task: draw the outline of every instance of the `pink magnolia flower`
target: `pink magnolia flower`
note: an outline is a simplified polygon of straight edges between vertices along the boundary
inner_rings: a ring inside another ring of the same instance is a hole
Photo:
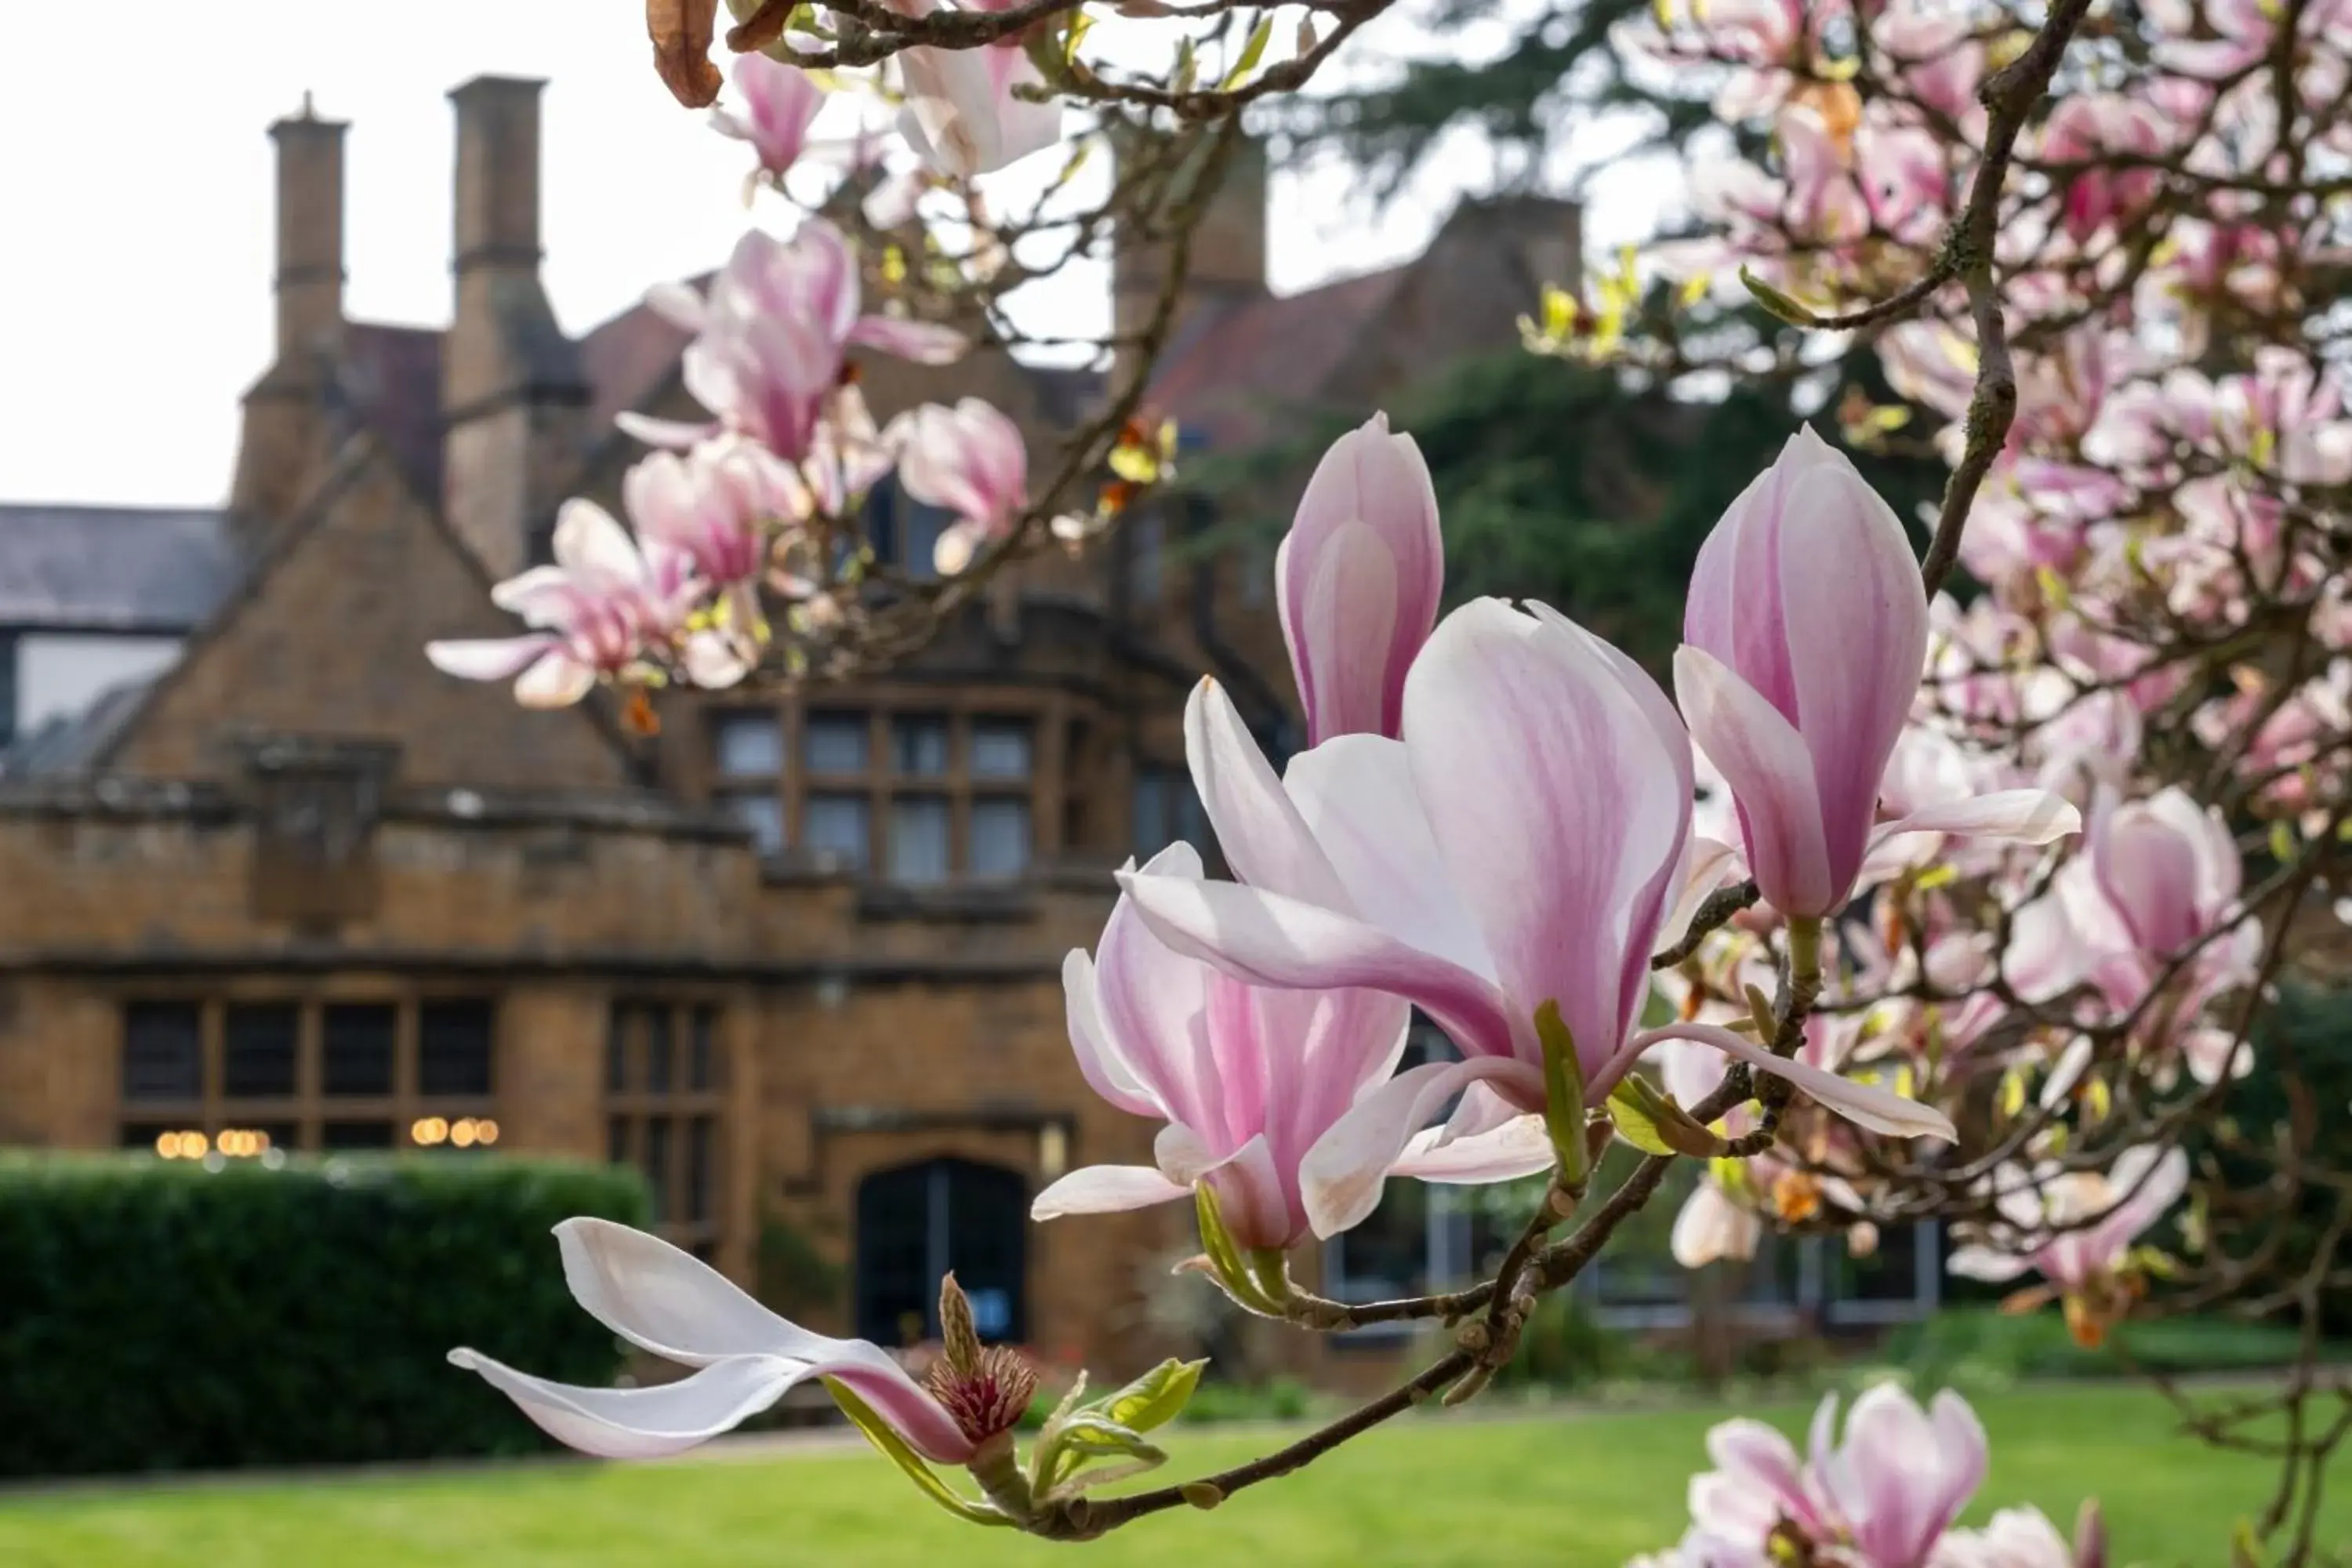
[[[2243,868],[2233,837],[2216,808],[2201,808],[2177,785],[2141,802],[2123,803],[2110,785],[2095,794],[2084,853],[2060,870],[2048,895],[2018,910],[2006,969],[2022,994],[2033,1001],[2055,997],[2087,979],[2120,1015],[2139,1010],[2168,973],[2173,959],[2236,915]],[[2210,942],[2185,966],[2182,994],[2145,1022],[2159,1031],[2199,1012],[2206,1001],[2251,977],[2259,958],[2261,932],[2253,921],[2241,920],[2231,938]]]
[[[1789,917],[1818,918],[1845,903],[1874,837],[1924,831],[2045,843],[2078,828],[2075,808],[2041,790],[2012,790],[1936,805],[1874,830],[1882,780],[1910,711],[1927,657],[1929,610],[1902,525],[1847,460],[1807,428],[1790,439],[1778,461],[1737,500],[1705,543],[1694,569],[1683,647],[1675,656],[1675,688],[1694,736],[1732,788],[1748,866],[1766,900]]]
[[[815,1376],[850,1389],[920,1456],[942,1463],[962,1463],[1019,1417],[961,1400],[957,1411],[915,1380],[887,1352],[868,1342],[825,1339],[772,1313],[708,1266],[655,1237],[604,1220],[575,1217],[555,1227],[566,1279],[578,1304],[619,1336],[646,1352],[698,1369],[677,1382],[636,1388],[593,1388],[555,1384],[514,1370],[469,1348],[450,1352],[452,1364],[478,1373],[547,1433],[571,1447],[604,1458],[650,1458],[682,1453],[772,1406],[793,1387]]]
[[[2161,1220],[2185,1193],[2190,1171],[2186,1152],[2142,1146],[2124,1150],[2107,1172],[2004,1167],[1994,1174],[1994,1200],[2001,1216],[1980,1240],[1956,1247],[1947,1261],[1950,1273],[1990,1282],[2004,1282],[2037,1271],[2047,1283],[2040,1300],[2057,1295],[2076,1341],[2094,1348],[2103,1342],[2107,1326],[2127,1310],[2141,1287],[2130,1256],[2139,1237]]]
[[[1037,1197],[1032,1217],[1128,1210],[1186,1197],[1203,1181],[1214,1191],[1225,1226],[1244,1248],[1284,1250],[1307,1237],[1312,1226],[1301,1194],[1300,1166],[1309,1149],[1349,1108],[1388,1079],[1402,1049],[1410,1011],[1403,1002],[1370,990],[1290,991],[1253,988],[1160,943],[1138,917],[1131,896],[1121,895],[1091,962],[1082,949],[1070,953],[1063,971],[1073,1047],[1088,1086],[1115,1107],[1168,1123],[1155,1143],[1155,1166],[1092,1166],[1064,1176]],[[1474,1142],[1496,1159],[1493,1174],[1524,1174],[1549,1164],[1549,1144],[1538,1127],[1455,1143],[1433,1168],[1456,1170]],[[1144,867],[1143,875],[1200,881],[1198,852],[1179,842]]]
[[[1005,415],[981,399],[966,397],[952,407],[928,404],[899,416],[883,439],[898,456],[900,484],[914,500],[948,510],[957,520],[938,538],[933,564],[943,574],[961,573],[982,545],[1007,538],[1027,505],[1027,453],[1022,432]]]
[[[530,569],[492,589],[492,603],[521,617],[534,630],[511,638],[439,640],[427,644],[426,656],[438,669],[461,679],[492,680],[514,678],[516,700],[528,708],[562,708],[580,701],[602,678],[622,677],[643,663],[649,648],[673,639],[698,594],[686,556],[656,541],[645,551],[612,516],[591,501],[576,499],[563,503],[553,536],[554,564]]]
[[[712,108],[711,123],[719,132],[752,145],[762,173],[781,176],[798,162],[805,147],[810,125],[822,107],[826,92],[816,81],[801,69],[755,52],[737,56],[731,75],[744,109],[740,115],[724,105]]]
[[[1051,98],[1037,102],[1019,95],[1019,88],[1042,88],[1043,79],[1017,36],[971,49],[910,48],[898,55],[907,102],[899,125],[906,139],[926,163],[950,176],[966,179],[1003,167],[1058,142],[1060,135],[1060,105]],[[895,8],[910,16],[926,16],[937,9],[936,0],[890,0]],[[1022,0],[972,0],[965,8],[998,13],[1016,6]]]
[[[2205,0],[2192,6],[2189,0],[2163,0],[2151,7],[2151,17],[2166,36],[2159,37],[2153,53],[2154,61],[2163,68],[2204,80],[2226,79],[2269,56],[2283,10],[2262,0]],[[2191,36],[2200,14],[2218,37],[2201,39]]]
[[[1437,508],[1430,474],[1412,437],[1390,434],[1385,415],[1377,413],[1364,426],[1338,438],[1318,465],[1276,558],[1279,611],[1313,744],[1352,731],[1393,736],[1399,731],[1407,671],[1435,625],[1443,589],[1444,562]]]
[[[2103,1533],[2096,1529],[2098,1515],[2095,1507],[2085,1510],[2086,1526],[2071,1545],[2046,1517],[2032,1506],[1999,1510],[1982,1531],[1953,1531],[1944,1537],[1928,1568],[2106,1568]]]
[[[2162,185],[2162,169],[2150,165],[2115,168],[2102,162],[2122,154],[2150,160],[2166,153],[2169,138],[2162,117],[2149,105],[2114,94],[2087,94],[2062,98],[2044,126],[2039,149],[2042,161],[2055,165],[2086,165],[2065,184],[2062,222],[2067,235],[2079,246],[2111,223],[2119,226],[2146,205]]]
[[[1734,1419],[1712,1428],[1706,1443],[1716,1469],[1693,1477],[1688,1492],[1693,1522],[1671,1562],[1682,1568],[1776,1568],[1793,1548],[1802,1560],[1855,1564],[1855,1568],[1944,1568],[1937,1549],[1986,1475],[1987,1447],[1984,1431],[1966,1401],[1949,1389],[1938,1393],[1927,1412],[1893,1384],[1880,1384],[1858,1397],[1848,1415],[1843,1444],[1833,1447],[1838,1397],[1830,1394],[1816,1409],[1804,1457],[1777,1429],[1750,1419]]]
[[[686,447],[722,431],[757,442],[791,462],[805,458],[819,444],[822,425],[851,347],[863,346],[929,364],[949,363],[964,351],[963,336],[943,326],[863,313],[858,263],[837,229],[824,220],[811,219],[784,243],[757,230],[745,234],[704,297],[674,284],[647,294],[648,305],[696,335],[683,353],[682,376],[687,388],[716,418],[697,426],[623,414],[621,427],[652,445]]]
[[[1349,1228],[1377,1205],[1385,1172],[1451,1098],[1479,1082],[1523,1115],[1546,1110],[1544,1056],[1535,1015],[1554,1003],[1572,1044],[1587,1105],[1599,1105],[1643,1050],[1664,1038],[1686,1035],[1785,1077],[1832,1110],[1895,1135],[1951,1134],[1938,1112],[1771,1054],[1729,1031],[1684,1024],[1643,1036],[1633,1030],[1648,992],[1648,959],[1688,880],[1693,779],[1688,741],[1664,694],[1626,656],[1544,605],[1523,611],[1491,598],[1459,608],[1438,626],[1406,679],[1402,740],[1343,734],[1299,755],[1278,780],[1221,689],[1204,682],[1187,712],[1188,757],[1222,848],[1244,886],[1135,873],[1121,879],[1146,922],[1169,943],[1253,984],[1292,989],[1374,988],[1413,1001],[1449,1033],[1466,1059],[1412,1068],[1355,1102],[1309,1153],[1301,1174],[1306,1210],[1323,1235]]]
[[[724,439],[698,446],[684,456],[667,450],[651,453],[624,474],[623,501],[641,538],[686,560],[717,599],[712,624],[688,633],[682,652],[687,672],[696,685],[712,689],[732,685],[752,668],[768,634],[759,598],[759,584],[770,563],[772,543],[778,526],[807,516],[809,493],[795,471],[767,450],[749,442]]]

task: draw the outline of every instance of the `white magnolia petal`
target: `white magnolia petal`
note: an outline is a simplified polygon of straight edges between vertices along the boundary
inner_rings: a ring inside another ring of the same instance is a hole
[[[1744,863],[1738,850],[1729,845],[1703,836],[1694,836],[1685,868],[1683,884],[1662,923],[1655,948],[1661,952],[1672,948],[1687,934],[1691,921],[1708,897],[1735,876]]]
[[[1154,1166],[1099,1165],[1072,1171],[1046,1187],[1032,1203],[1031,1219],[1041,1222],[1071,1215],[1127,1212],[1187,1197],[1192,1188],[1173,1181]]]
[[[1300,1162],[1300,1185],[1308,1221],[1317,1235],[1328,1238],[1359,1225],[1378,1205],[1388,1174],[1415,1136],[1454,1094],[1481,1080],[1496,1083],[1522,1103],[1541,1103],[1544,1091],[1540,1068],[1507,1058],[1475,1058],[1465,1061],[1434,1063],[1409,1069],[1363,1097],[1321,1137]]]
[[[558,642],[552,636],[530,635],[503,638],[440,640],[426,644],[426,658],[441,672],[461,679],[478,680],[499,680],[515,676],[536,662]]]
[[[1339,876],[1222,686],[1205,679],[1192,690],[1185,710],[1186,750],[1192,778],[1225,858],[1237,879],[1255,888],[1297,899],[1342,913],[1357,913]]]
[[[1642,1049],[1669,1038],[1690,1039],[1711,1045],[1753,1068],[1787,1079],[1824,1108],[1868,1130],[1891,1136],[1936,1138],[1957,1142],[1957,1131],[1946,1115],[1931,1107],[1873,1086],[1858,1083],[1795,1060],[1780,1058],[1756,1042],[1716,1026],[1684,1023],[1670,1025],[1635,1038],[1634,1048]]]
[[[2005,1282],[2018,1278],[2029,1269],[2029,1259],[1981,1246],[1959,1246],[1952,1250],[1946,1262],[1947,1272],[1961,1277],[1993,1283]]]
[[[1519,1179],[1549,1170],[1556,1158],[1541,1113],[1517,1113],[1498,1126],[1486,1131],[1448,1136],[1450,1128],[1429,1129],[1415,1136],[1391,1167],[1391,1173],[1438,1184],[1477,1184]]]
[[[562,709],[582,700],[596,686],[596,669],[560,645],[551,647],[517,679],[513,692],[519,704],[535,709]]]
[[[463,1348],[449,1352],[450,1364],[475,1372],[510,1398],[534,1424],[568,1447],[596,1457],[617,1459],[657,1458],[677,1454],[728,1431],[751,1415],[768,1408],[812,1371],[806,1363],[769,1356],[740,1356],[715,1362],[684,1379],[651,1387],[612,1389],[562,1384],[524,1373],[471,1350]]]
[[[1731,1201],[1711,1182],[1703,1182],[1695,1188],[1677,1215],[1670,1236],[1670,1250],[1676,1263],[1686,1268],[1696,1268],[1719,1260],[1752,1258],[1762,1233],[1761,1222],[1755,1214]]]
[[[1874,830],[1873,848],[1901,834],[1926,832],[2009,841],[2028,845],[2044,845],[2082,830],[2079,809],[2053,792],[2035,789],[2015,789],[1930,805]]]
[[[620,1336],[655,1354],[694,1366],[747,1355],[782,1356],[810,1360],[834,1354],[846,1343],[808,1331],[770,1311],[712,1268],[660,1238],[626,1226],[591,1217],[574,1217],[555,1226],[567,1284],[582,1307]]]
[[[1336,872],[1359,916],[1412,945],[1491,978],[1492,958],[1449,876],[1412,778],[1410,755],[1402,742],[1374,734],[1339,735],[1291,759],[1283,779],[1284,789]]]

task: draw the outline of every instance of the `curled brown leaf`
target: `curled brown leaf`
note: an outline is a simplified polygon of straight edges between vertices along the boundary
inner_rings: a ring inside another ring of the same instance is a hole
[[[653,44],[656,69],[677,99],[688,108],[702,108],[714,102],[723,83],[720,72],[709,58],[715,30],[716,0],[646,0],[646,28]]]

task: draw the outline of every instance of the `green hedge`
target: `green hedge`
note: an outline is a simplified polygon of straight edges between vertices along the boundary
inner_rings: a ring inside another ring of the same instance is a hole
[[[505,1398],[445,1363],[448,1349],[465,1343],[536,1372],[572,1381],[608,1381],[620,1363],[614,1339],[571,1301],[550,1227],[582,1213],[643,1224],[647,1204],[640,1179],[626,1171],[484,1157],[298,1161],[276,1171],[241,1163],[218,1171],[139,1156],[0,1160],[0,1476],[391,1460],[532,1449],[539,1436]]]

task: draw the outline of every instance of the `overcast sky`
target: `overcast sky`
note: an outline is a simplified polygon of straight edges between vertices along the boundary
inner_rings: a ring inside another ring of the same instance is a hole
[[[695,274],[720,259],[748,220],[740,198],[746,152],[674,103],[651,72],[637,0],[409,0],[372,6],[309,0],[110,0],[104,7],[8,4],[0,39],[0,500],[214,503],[226,494],[241,394],[270,355],[273,160],[265,128],[312,93],[321,116],[350,121],[346,176],[347,309],[354,319],[440,324],[448,315],[452,118],[446,89],[478,73],[545,78],[542,226],[547,285],[561,321],[575,334],[633,302],[650,280]],[[1367,212],[1340,170],[1278,180],[1269,268],[1283,291],[1411,253],[1444,209],[1451,182],[1477,179],[1482,160],[1468,157],[1385,215]],[[1604,186],[1591,225],[1600,239],[1643,220],[1633,178]],[[1076,279],[1042,307],[1075,319],[1100,311],[1100,279]]]

